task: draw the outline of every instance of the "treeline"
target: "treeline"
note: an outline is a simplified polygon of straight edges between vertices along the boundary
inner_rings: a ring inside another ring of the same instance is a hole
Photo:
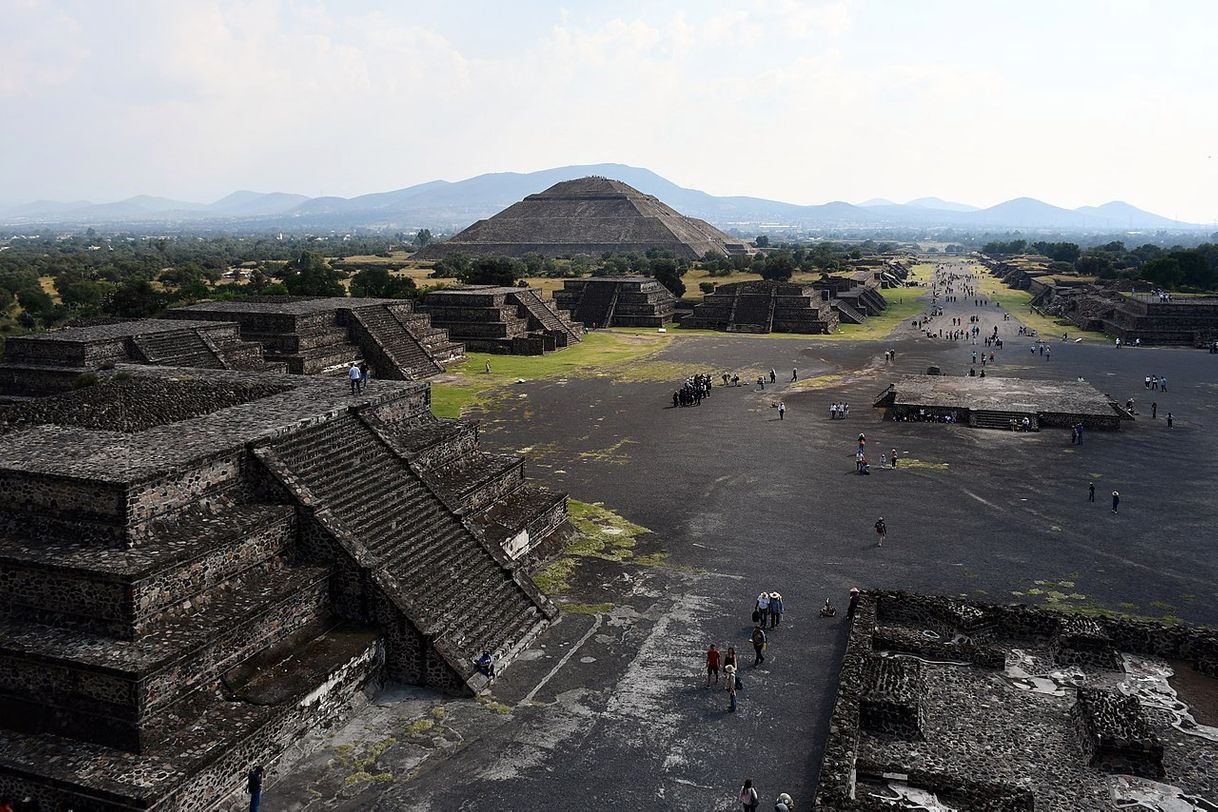
[[[1141,281],[1170,290],[1211,291],[1218,289],[1218,243],[1203,243],[1195,248],[1163,247],[1148,243],[1130,249],[1120,240],[1084,249],[1071,242],[1028,242],[1023,240],[989,242],[981,248],[983,253],[997,255],[1036,253],[1051,259],[1051,269],[1072,272],[1101,279],[1133,282]]]
[[[892,249],[891,245],[869,241],[856,245],[821,242],[810,244],[780,244],[772,247],[766,237],[759,237],[755,245],[763,250],[751,255],[709,252],[697,260],[677,256],[670,251],[654,249],[645,253],[606,253],[597,258],[581,255],[562,260],[546,258],[534,253],[519,257],[472,257],[461,254],[452,254],[437,261],[431,275],[435,278],[450,278],[464,284],[485,284],[505,286],[522,285],[527,277],[573,278],[583,276],[647,276],[655,278],[679,298],[686,293],[683,277],[692,269],[704,269],[709,277],[726,277],[735,272],[757,273],[766,279],[787,281],[797,272],[833,273],[846,268],[851,260],[861,258],[864,254],[881,253]]]

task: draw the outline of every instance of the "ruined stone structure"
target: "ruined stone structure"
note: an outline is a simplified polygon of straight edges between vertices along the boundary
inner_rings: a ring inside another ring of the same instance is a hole
[[[879,315],[887,309],[887,302],[879,291],[881,287],[881,275],[875,272],[862,271],[846,276],[838,276],[825,278],[812,283],[812,287],[824,293],[830,301],[832,308],[842,322],[860,324],[869,316]]]
[[[1022,420],[1027,417],[1032,432],[1043,426],[1070,428],[1080,423],[1087,429],[1118,430],[1122,420],[1134,418],[1116,403],[1085,382],[1033,380],[990,375],[984,378],[935,375],[904,376],[883,391],[873,405],[885,409],[892,420],[934,420],[949,416],[957,423],[980,428],[1011,430],[1012,419],[1022,430]]]
[[[1030,291],[1033,295],[1030,305],[1044,314],[1067,320],[1080,329],[1104,333],[1125,343],[1208,347],[1218,340],[1218,297],[1184,297],[1163,301],[1150,293],[1125,293],[1080,280],[1073,280],[1050,276],[1048,270],[1031,267],[1020,258],[1002,259],[982,257],[983,264],[1009,286]]]
[[[752,281],[721,285],[712,293],[704,295],[702,302],[694,307],[693,314],[682,321],[682,327],[720,330],[731,332],[768,333],[775,332],[824,334],[835,331],[839,316],[828,292],[815,289],[812,285],[771,281]]]
[[[553,549],[568,531],[565,497],[525,484],[522,460],[480,452],[476,424],[436,419],[430,413],[427,383],[376,381],[359,397],[332,378],[122,366],[94,386],[0,409],[0,796],[32,797],[48,810],[60,804],[80,810],[206,809],[238,789],[252,765],[271,763],[301,735],[342,715],[351,703],[389,679],[468,695],[487,685],[474,660],[488,650],[502,669],[557,613],[525,572],[524,563]]]
[[[564,348],[581,340],[583,328],[553,302],[544,300],[539,290],[515,287],[473,286],[465,288],[444,288],[428,292],[420,310],[429,316],[433,325],[446,329],[450,337],[461,342],[468,350],[521,355],[535,355]]]
[[[571,313],[572,318],[589,328],[624,327],[661,327],[672,321],[676,302],[675,297],[660,283],[649,277],[590,277],[565,280],[563,289],[554,292],[554,301],[558,307]]]
[[[292,374],[312,374],[366,359],[376,378],[394,380],[418,380],[438,374],[448,366],[464,360],[464,347],[450,340],[447,331],[433,327],[427,314],[416,313],[409,302],[391,299],[333,297],[326,298],[269,296],[227,301],[205,302],[169,311],[168,318],[237,323],[242,339],[260,344],[268,361],[285,363]]]
[[[1218,729],[1193,719],[1184,694],[1178,695],[1162,675],[1191,668],[1194,680],[1218,679],[1218,629],[1105,616],[1086,619],[1095,626],[1079,627],[1071,614],[1037,607],[995,605],[951,598],[875,590],[863,593],[852,619],[813,808],[822,812],[876,812],[898,808],[941,808],[1012,812],[1116,808],[1158,808],[1140,803],[1156,798],[1216,798],[1218,779],[1212,768],[1218,755]],[[1076,635],[1082,630],[1091,641],[1104,640],[1105,654],[1082,665],[1069,654],[1061,659],[1043,641]]]
[[[82,374],[111,368],[118,363],[261,371],[282,370],[283,364],[266,363],[259,344],[241,340],[236,325],[195,320],[141,319],[67,328],[11,338],[6,342],[4,359],[0,362],[0,396],[8,398],[43,396],[67,391]]]
[[[671,252],[674,256],[700,260],[708,251],[725,255],[748,252],[746,244],[732,239],[704,221],[682,215],[653,196],[646,195],[620,181],[601,177],[591,177],[561,182],[540,193],[529,196],[489,219],[478,221],[445,242],[428,246],[415,256],[420,259],[435,259],[458,253],[474,256],[522,256],[531,252],[547,257],[599,256],[607,252],[643,254],[652,249]]]

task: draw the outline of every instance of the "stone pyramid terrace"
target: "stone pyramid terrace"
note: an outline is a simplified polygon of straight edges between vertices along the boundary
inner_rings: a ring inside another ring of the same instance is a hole
[[[431,319],[433,325],[447,330],[450,337],[461,342],[468,350],[519,355],[536,355],[564,348],[581,340],[583,328],[553,302],[544,299],[538,289],[513,287],[472,286],[465,288],[446,288],[428,292],[421,308]]]
[[[747,251],[746,246],[702,220],[684,216],[662,202],[619,181],[602,177],[588,177],[559,183],[542,192],[528,196],[491,218],[476,222],[447,241],[429,246],[416,256],[420,259],[435,259],[458,253],[474,256],[522,256],[532,252],[546,257],[597,256],[607,252],[642,254],[654,249],[672,252],[674,256],[697,260],[710,251],[725,255]]]
[[[339,367],[360,359],[367,360],[376,378],[394,380],[418,380],[438,374],[448,366],[464,360],[464,346],[450,340],[447,331],[434,327],[426,314],[415,312],[411,304],[403,300],[347,297],[322,298],[269,296],[227,301],[205,302],[169,311],[167,318],[235,323],[243,340],[260,344],[267,361],[285,363],[292,374],[312,374]]]
[[[121,365],[94,387],[0,408],[0,759],[0,796],[33,797],[45,809],[204,809],[238,790],[253,763],[271,763],[307,731],[342,716],[352,701],[391,680],[470,695],[488,685],[473,663],[484,650],[494,653],[500,670],[557,614],[526,573],[523,562],[544,554],[566,534],[566,497],[526,484],[522,460],[479,451],[477,424],[433,418],[426,383],[377,381],[360,397],[334,379]]]
[[[660,283],[649,277],[592,277],[564,280],[564,287],[554,292],[554,301],[558,307],[571,313],[573,319],[590,328],[627,327],[661,327],[672,321],[676,303],[675,297]]]
[[[267,363],[258,344],[241,339],[236,324],[184,319],[140,319],[61,329],[8,339],[0,366],[0,396],[9,398],[45,396],[69,390],[80,375],[125,363],[255,371],[284,370],[284,364]]]
[[[702,302],[695,306],[693,314],[682,322],[682,326],[736,332],[763,333],[777,332],[821,334],[833,332],[838,325],[838,315],[827,294],[808,285],[770,281],[755,281],[721,285],[712,293],[705,295]]]

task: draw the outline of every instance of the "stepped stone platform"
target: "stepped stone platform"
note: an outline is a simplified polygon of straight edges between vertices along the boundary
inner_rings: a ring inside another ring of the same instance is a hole
[[[672,321],[676,303],[675,297],[660,283],[650,277],[624,276],[620,277],[592,277],[564,280],[564,287],[554,292],[554,301],[560,309],[570,312],[573,319],[589,328],[628,327],[662,327]]]
[[[313,374],[346,366],[355,361],[366,360],[376,378],[392,380],[419,380],[441,373],[447,366],[464,361],[464,346],[450,340],[447,331],[434,327],[426,314],[415,312],[411,304],[403,300],[347,297],[293,297],[267,296],[225,301],[205,302],[169,311],[166,315],[172,319],[219,321],[237,323],[242,340],[259,343],[267,360],[284,363],[292,374]]]
[[[1183,809],[1211,809],[1218,800],[1218,729],[1195,719],[1189,700],[1209,702],[1218,690],[1218,629],[1105,616],[1093,618],[1110,648],[1109,665],[1062,663],[1044,643],[1076,619],[1068,613],[1027,606],[1001,606],[951,598],[876,590],[864,593],[852,617],[813,808],[824,812],[937,809],[1057,812],[1115,808],[1166,809],[1169,798]],[[1175,676],[1186,670],[1188,693],[1177,693]],[[976,658],[983,649],[998,655]]]
[[[285,366],[264,361],[260,345],[240,339],[236,324],[201,320],[139,319],[65,328],[8,339],[0,366],[0,397],[38,397],[68,391],[82,374],[111,368],[120,362],[164,366],[257,371],[281,371]]]
[[[450,337],[463,343],[468,350],[517,355],[536,355],[564,348],[581,340],[583,327],[551,301],[546,301],[539,290],[529,288],[486,286],[472,286],[463,288],[446,288],[428,292],[420,309],[430,317],[433,325],[447,330]]]
[[[492,652],[500,672],[558,612],[527,575],[527,564],[570,533],[565,497],[528,484],[521,460],[479,451],[477,423],[438,420],[430,413],[427,383],[381,381],[366,395],[352,396],[342,380],[277,374],[120,365],[93,386],[0,409],[0,797],[33,798],[43,809],[134,810],[209,809],[240,789],[251,766],[271,763],[307,731],[333,722],[389,680],[471,695],[489,684],[474,664],[481,652]]]
[[[1036,380],[993,376],[981,377],[956,377],[936,375],[914,375],[903,377],[891,384],[875,401],[875,407],[886,409],[893,420],[938,420],[949,416],[957,423],[975,427],[1010,430],[1012,419],[1019,425],[1027,417],[1035,430],[1041,426],[1072,427],[1080,423],[1089,429],[1118,430],[1122,419],[1132,419],[1107,397],[1086,382]]]
[[[827,292],[808,285],[770,281],[754,281],[721,285],[712,293],[704,295],[702,302],[694,307],[693,314],[682,321],[682,327],[720,330],[730,332],[768,333],[772,332],[826,334],[834,331],[839,321],[839,315]]]
[[[444,242],[429,245],[415,256],[419,259],[435,259],[458,253],[473,256],[521,256],[532,253],[547,257],[599,256],[605,253],[645,253],[651,250],[662,250],[687,259],[699,259],[709,252],[725,255],[749,252],[747,244],[733,239],[704,221],[684,216],[652,196],[644,194],[622,182],[601,176],[560,182],[540,193],[530,195],[487,220],[480,220]]]

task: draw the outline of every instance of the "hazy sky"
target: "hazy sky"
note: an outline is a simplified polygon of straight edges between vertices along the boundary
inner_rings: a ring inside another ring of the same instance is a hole
[[[399,0],[181,0],[0,0],[0,203],[45,199],[105,201],[143,193],[208,202],[239,188],[345,196],[494,171],[526,171],[571,163],[620,162],[647,167],[683,185],[718,194],[749,194],[800,203],[935,195],[985,206],[1024,194],[1071,207],[1121,199],[1166,215],[1202,222],[1218,221],[1218,1],[922,0],[559,3],[522,1],[415,3]]]

